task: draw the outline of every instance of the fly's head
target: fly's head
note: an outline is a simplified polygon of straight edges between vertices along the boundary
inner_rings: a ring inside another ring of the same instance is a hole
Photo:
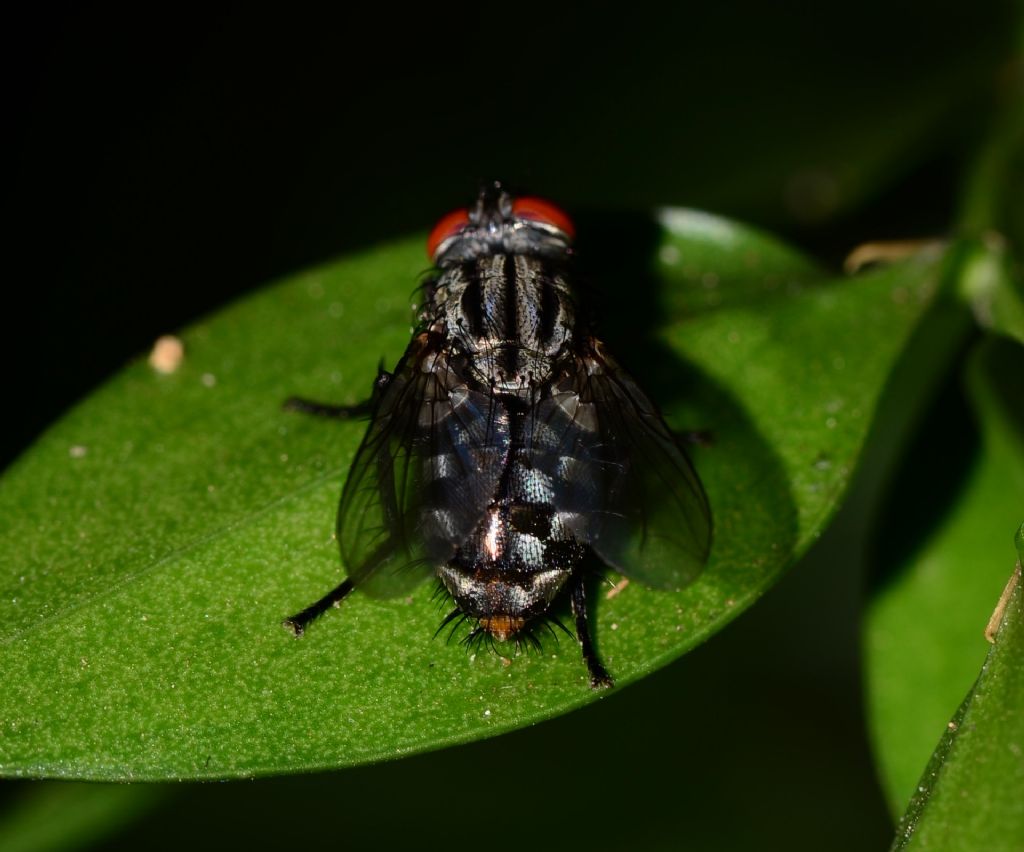
[[[551,202],[535,197],[513,197],[497,182],[484,186],[473,206],[451,212],[438,221],[428,238],[427,251],[432,261],[442,269],[489,255],[500,254],[527,254],[564,260],[570,253],[575,230],[568,216]]]

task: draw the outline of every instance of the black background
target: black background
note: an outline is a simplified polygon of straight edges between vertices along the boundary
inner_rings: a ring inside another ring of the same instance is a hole
[[[591,11],[583,15],[533,6],[487,5],[412,11],[362,5],[331,19],[238,6],[193,13],[52,5],[6,27],[7,248],[5,394],[10,403],[0,461],[9,461],[60,412],[163,334],[269,279],[358,246],[430,226],[438,215],[472,196],[479,179],[497,177],[560,202],[578,215],[597,210],[645,210],[660,204],[696,205],[773,227],[834,260],[858,239],[930,233],[947,227],[953,184],[943,158],[973,137],[976,105],[1006,51],[1008,7],[994,2],[956,8],[877,2],[852,8],[803,5],[686,4],[669,11]],[[814,201],[815,175],[830,168],[855,175],[839,200]],[[800,202],[800,187],[809,183],[812,200]]]

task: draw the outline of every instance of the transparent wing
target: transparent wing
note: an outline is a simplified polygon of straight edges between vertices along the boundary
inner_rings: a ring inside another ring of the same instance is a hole
[[[489,395],[469,388],[447,355],[422,334],[413,341],[388,384],[379,393],[368,431],[355,457],[341,497],[337,521],[337,535],[343,563],[354,586],[378,598],[404,594],[431,574],[436,566],[450,558],[481,519],[498,479],[508,439]]]
[[[571,363],[550,397],[536,406],[538,424],[533,445],[534,464],[549,476],[560,515],[577,539],[589,545],[604,562],[624,574],[654,588],[677,589],[692,581],[702,570],[711,546],[711,515],[705,493],[694,469],[652,403],[633,381],[604,351],[600,342],[594,341]]]

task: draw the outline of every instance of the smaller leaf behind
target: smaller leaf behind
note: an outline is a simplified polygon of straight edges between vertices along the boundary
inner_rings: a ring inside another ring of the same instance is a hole
[[[1020,579],[1021,566],[1018,559],[1015,587],[1009,598],[996,639],[976,683],[947,727],[900,824],[892,850],[938,849],[956,851],[1016,852],[1024,847],[1024,668],[1024,584]]]
[[[1024,373],[1024,349],[1006,340],[990,339],[973,352],[966,371],[966,399],[954,385],[930,414],[911,460],[898,478],[896,490],[884,512],[886,524],[879,538],[878,560],[884,575],[878,578],[868,607],[865,640],[869,724],[883,784],[894,814],[901,813],[942,730],[973,680],[986,651],[982,630],[1005,579],[1006,530],[1014,530],[1024,509],[1024,430],[1018,420]]]

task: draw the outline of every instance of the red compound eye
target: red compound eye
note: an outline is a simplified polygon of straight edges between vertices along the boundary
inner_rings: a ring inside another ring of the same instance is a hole
[[[540,198],[532,197],[522,197],[514,200],[512,206],[513,216],[538,222],[555,227],[572,239],[575,234],[575,229],[571,220],[565,212],[550,202]]]
[[[428,238],[427,245],[427,254],[433,260],[439,247],[449,238],[453,236],[469,224],[468,211],[464,208],[452,212],[441,218],[433,228]]]

